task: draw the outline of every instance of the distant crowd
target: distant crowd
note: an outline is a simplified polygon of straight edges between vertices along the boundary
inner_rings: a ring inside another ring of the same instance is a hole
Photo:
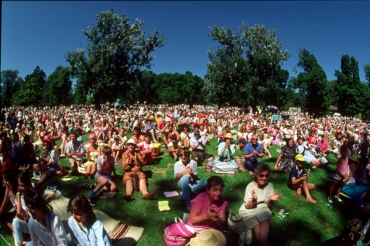
[[[355,118],[326,116],[318,118],[299,112],[284,112],[284,115],[261,110],[254,112],[251,108],[229,107],[220,108],[195,104],[191,109],[188,105],[150,105],[140,104],[118,106],[110,104],[101,105],[101,110],[96,110],[92,105],[78,105],[55,107],[15,107],[3,108],[0,113],[1,151],[1,162],[0,171],[5,187],[1,194],[3,202],[0,208],[0,220],[12,230],[19,245],[23,244],[22,233],[29,233],[35,245],[49,240],[64,242],[63,225],[58,225],[59,234],[54,236],[42,234],[37,223],[46,223],[41,211],[47,211],[48,219],[58,221],[57,216],[46,208],[38,205],[40,190],[54,176],[63,174],[64,168],[59,165],[59,158],[68,158],[71,174],[95,178],[95,184],[88,198],[81,196],[74,197],[68,209],[72,214],[70,225],[76,231],[79,223],[93,225],[97,219],[90,212],[85,214],[84,209],[91,210],[91,206],[96,206],[98,197],[111,198],[115,196],[118,186],[112,179],[112,174],[116,175],[115,165],[121,165],[124,171],[122,180],[126,193],[122,198],[129,202],[134,201],[134,190],[140,191],[144,200],[153,200],[154,194],[148,193],[147,178],[142,168],[155,162],[162,144],[174,160],[174,177],[181,191],[180,196],[190,216],[186,223],[198,232],[214,230],[225,232],[227,220],[226,210],[227,202],[222,196],[223,180],[218,176],[213,176],[207,180],[199,180],[198,167],[204,164],[220,173],[234,172],[242,169],[250,172],[253,180],[246,188],[244,200],[239,212],[243,219],[242,229],[236,231],[240,234],[239,245],[251,243],[253,230],[256,240],[262,245],[267,245],[272,202],[279,200],[281,194],[275,192],[269,177],[271,170],[261,159],[273,157],[268,149],[274,145],[278,146],[279,155],[273,168],[289,175],[287,182],[289,188],[295,191],[297,198],[303,194],[311,204],[317,203],[310,193],[316,185],[308,182],[310,171],[302,166],[307,162],[314,168],[325,167],[328,162],[327,155],[334,155],[338,160],[336,173],[332,175],[333,183],[328,193],[328,202],[341,201],[341,194],[350,197],[356,205],[355,216],[361,218],[361,229],[352,229],[327,243],[340,241],[342,237],[350,242],[369,241],[370,233],[363,226],[368,223],[369,206],[365,204],[370,191],[369,181],[368,123]],[[112,244],[105,231],[100,237],[90,241],[90,245]],[[217,157],[208,154],[209,140],[217,138]],[[76,245],[89,238],[89,234],[75,233],[72,240]],[[31,184],[27,170],[32,169],[41,176],[37,183]],[[8,203],[17,208],[14,214],[5,213]],[[213,232],[221,243],[224,235]],[[238,158],[235,153],[237,148],[244,153]],[[35,154],[36,148],[42,148],[40,157]],[[87,143],[81,137],[88,134]],[[85,232],[91,229],[79,225]],[[358,233],[359,237],[352,238],[353,233]],[[31,213],[32,222],[26,216]]]

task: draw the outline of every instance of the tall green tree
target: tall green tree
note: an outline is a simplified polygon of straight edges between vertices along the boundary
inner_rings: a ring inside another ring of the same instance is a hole
[[[5,71],[1,71],[0,92],[1,98],[0,102],[1,106],[9,106],[11,105],[11,101],[12,95],[20,89],[23,82],[23,79],[20,77],[18,77],[18,73],[20,73],[16,70],[3,70]]]
[[[365,77],[367,81],[368,86],[370,87],[370,64],[366,64],[364,67]]]
[[[120,94],[127,94],[131,102],[135,99],[131,96],[134,92],[131,90],[138,87],[130,85],[137,82],[137,75],[141,68],[150,68],[154,59],[152,55],[153,51],[165,44],[165,36],[159,36],[159,32],[155,30],[149,35],[145,35],[143,28],[144,21],[136,19],[132,24],[128,18],[123,15],[119,16],[112,10],[98,13],[96,17],[96,23],[91,28],[86,28],[83,32],[89,41],[87,51],[80,49],[74,52],[67,52],[66,59],[70,64],[72,72],[88,90],[88,91],[94,98],[95,105],[99,108],[100,102],[111,101],[115,101]]]
[[[336,89],[338,96],[338,111],[342,114],[348,116],[353,116],[359,113],[364,112],[364,98],[366,98],[365,91],[363,91],[363,87],[361,84],[359,73],[358,61],[356,61],[354,57],[349,57],[349,55],[343,55],[341,59],[341,71],[336,70],[335,75],[337,78]]]
[[[58,66],[55,70],[46,80],[44,90],[45,105],[51,106],[60,105],[68,105],[72,103],[72,82],[70,74],[70,69],[66,67]]]
[[[79,82],[81,81],[79,80],[78,79],[73,88],[73,103],[78,105],[81,104],[86,104],[87,102],[88,96],[88,92],[87,88],[85,88],[83,83]]]
[[[305,105],[309,113],[320,116],[326,115],[329,109],[330,101],[328,96],[328,92],[329,88],[327,84],[327,76],[315,57],[315,56],[305,49],[301,49],[299,53],[299,61],[297,66],[303,69],[303,72],[299,73],[297,77],[296,84],[296,88],[304,95],[305,99]]]
[[[18,91],[13,94],[11,101],[12,105],[20,105],[24,106],[33,105],[38,106],[45,105],[45,95],[44,86],[45,88],[46,75],[44,71],[38,66],[34,69],[33,73],[25,76],[25,82],[21,83],[21,87]]]
[[[220,44],[207,53],[209,58],[208,69],[204,83],[204,90],[209,92],[210,99],[216,100],[217,104],[227,103],[230,105],[250,105],[254,108],[268,104],[283,106],[286,100],[286,96],[285,91],[289,77],[289,73],[281,68],[282,62],[288,59],[290,55],[287,51],[282,51],[283,45],[276,37],[274,29],[268,30],[264,26],[256,25],[250,28],[244,21],[238,32],[234,33],[230,27],[226,29],[215,26],[212,27],[209,36]]]

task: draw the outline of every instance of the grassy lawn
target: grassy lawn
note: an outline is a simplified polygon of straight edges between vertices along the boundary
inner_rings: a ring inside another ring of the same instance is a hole
[[[311,204],[305,201],[304,195],[297,199],[294,192],[287,187],[288,174],[284,174],[274,171],[273,167],[277,157],[276,146],[272,146],[270,150],[272,158],[265,157],[261,160],[268,164],[272,170],[270,177],[275,189],[281,193],[281,199],[274,204],[269,240],[276,245],[317,245],[330,238],[339,235],[346,221],[353,216],[351,201],[345,200],[341,203],[335,201],[330,209],[326,197],[332,181],[327,178],[327,173],[335,171],[336,159],[332,154],[328,156],[329,164],[327,168],[312,169],[308,180],[317,186],[311,194],[318,204]],[[179,190],[173,176],[173,166],[175,162],[168,154],[162,144],[161,153],[156,164],[144,168],[149,184],[149,192],[155,195],[157,200],[148,201],[142,200],[140,192],[134,192],[135,201],[129,203],[122,199],[125,189],[121,180],[123,171],[120,166],[116,166],[118,176],[113,179],[118,184],[119,190],[116,196],[111,199],[98,199],[96,207],[113,218],[128,224],[145,228],[142,236],[137,245],[164,245],[163,229],[172,222],[176,216],[181,217],[186,210],[184,203],[178,197],[166,198],[163,193],[167,191]],[[242,204],[246,186],[252,179],[247,172],[238,172],[233,175],[225,174],[220,174],[226,185],[223,192],[224,196],[229,203],[227,209],[237,212]],[[62,181],[55,176],[48,184],[57,185],[63,196],[70,197],[74,194],[81,193],[87,197],[91,190],[79,190],[76,185],[84,182],[93,183],[92,179],[86,179],[82,177],[74,177],[69,181]],[[238,235],[229,230],[226,235],[227,239],[227,245],[237,245]],[[171,210],[166,212],[159,212],[157,203],[162,200],[168,200]],[[205,173],[204,162],[198,171],[200,179],[207,179],[215,173]],[[12,245],[13,240],[8,230],[0,227],[0,233]],[[207,147],[207,153],[216,154],[216,138]],[[277,216],[278,211],[283,208],[290,216],[282,220]],[[64,156],[60,163],[68,167],[68,161]],[[238,150],[235,155],[241,156],[243,152]],[[1,238],[0,245],[6,245]],[[86,142],[87,135],[83,138]],[[306,168],[311,167],[307,163]],[[258,244],[253,240],[254,245]]]

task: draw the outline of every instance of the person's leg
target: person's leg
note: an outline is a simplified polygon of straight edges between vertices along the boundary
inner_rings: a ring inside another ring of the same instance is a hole
[[[28,224],[23,220],[17,219],[19,218],[14,218],[13,221],[13,227],[15,238],[16,243],[19,245],[23,245],[23,233],[29,233]]]
[[[182,176],[178,182],[178,187],[180,188],[182,192],[182,196],[179,198],[181,198],[186,201],[189,201],[190,199],[191,189],[189,185],[189,178],[185,176]]]
[[[146,181],[145,179],[140,179],[139,182],[139,188],[142,194],[144,195],[148,194],[147,186]]]
[[[268,149],[264,144],[263,147],[263,148],[266,153],[267,153],[270,158],[272,157],[271,154]]]
[[[194,180],[193,182],[189,182],[189,185],[192,193],[197,192],[203,189],[207,186],[207,180],[203,179],[205,180]]]
[[[309,183],[308,185],[307,181],[303,181],[303,183],[302,187],[304,192],[306,196],[306,200],[311,203],[314,203],[314,205],[317,201],[312,198],[310,193],[309,190],[312,190],[315,186],[316,185]]]
[[[253,162],[250,160],[245,160],[244,165],[244,167],[248,169],[249,171],[254,172],[255,167],[257,166],[257,162]]]
[[[35,183],[35,187],[37,188],[40,187],[50,179],[54,176],[48,171],[44,172],[39,181]]]
[[[118,188],[116,184],[111,180],[108,180],[109,186],[109,191],[112,192],[116,192]]]
[[[125,185],[126,189],[126,194],[132,196],[133,192],[133,184],[131,179],[129,180],[127,180]]]
[[[109,180],[103,176],[99,175],[96,180],[97,185],[94,189],[93,192],[97,193],[105,186],[109,183]]]
[[[270,226],[270,221],[268,220],[264,220],[264,221],[260,223],[258,231],[258,240],[260,243],[260,245],[267,246],[268,244],[268,238]]]
[[[342,187],[342,193],[343,193],[350,197],[355,203],[358,209],[359,212],[361,208],[364,204],[364,202],[361,196],[365,191],[357,187],[361,187],[370,188],[370,187],[360,186],[358,186],[354,183],[350,183],[352,184],[347,184]]]

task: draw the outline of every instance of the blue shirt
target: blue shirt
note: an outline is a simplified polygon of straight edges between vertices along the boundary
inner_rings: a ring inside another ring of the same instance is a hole
[[[92,228],[87,228],[83,225],[80,226],[75,219],[71,216],[68,220],[68,224],[71,230],[71,235],[72,241],[75,245],[88,246],[105,246],[112,245],[112,242],[104,228],[100,220],[97,219],[91,227]]]
[[[253,146],[251,142],[250,142],[246,144],[244,148],[244,155],[248,155],[252,154],[255,149],[258,153],[263,153],[263,149],[262,145],[258,143],[254,146]],[[258,159],[258,157],[257,156],[253,156],[248,159],[248,160],[253,161],[257,161]]]
[[[291,188],[292,186],[292,180],[291,180],[294,176],[297,180],[298,179],[304,176],[308,176],[307,175],[306,169],[302,167],[302,168],[300,171],[296,165],[291,169],[291,170],[288,181],[288,187]]]

